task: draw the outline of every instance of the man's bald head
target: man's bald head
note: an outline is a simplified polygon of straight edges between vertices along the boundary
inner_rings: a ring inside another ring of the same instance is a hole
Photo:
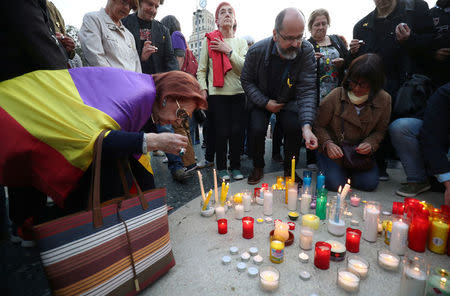
[[[295,25],[299,25],[304,26],[305,22],[305,19],[303,14],[300,10],[296,8],[291,7],[283,10],[278,14],[275,21],[275,25],[274,29],[279,32],[283,30],[283,27],[290,24]]]

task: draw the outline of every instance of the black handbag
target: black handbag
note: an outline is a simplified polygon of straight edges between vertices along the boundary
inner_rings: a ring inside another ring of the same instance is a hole
[[[362,171],[369,170],[375,166],[375,160],[372,154],[366,154],[368,155],[361,154],[356,152],[356,148],[359,146],[360,142],[356,143],[345,140],[344,125],[344,121],[342,117],[344,110],[344,102],[341,102],[341,144],[340,146],[342,150],[343,154],[343,166],[348,169],[358,170]]]

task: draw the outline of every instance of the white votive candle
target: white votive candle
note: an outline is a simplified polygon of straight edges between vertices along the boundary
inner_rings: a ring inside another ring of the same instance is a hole
[[[273,212],[273,193],[270,191],[265,189],[264,194],[263,213],[267,216],[271,216]]]
[[[260,272],[260,278],[261,286],[264,290],[269,291],[274,291],[278,288],[279,284],[279,275],[280,274],[275,271],[271,270],[264,270]]]
[[[308,250],[312,249],[313,231],[311,228],[302,226],[301,228],[300,226],[300,248],[304,250]]]
[[[367,277],[369,269],[369,264],[358,259],[354,258],[349,258],[348,263],[348,269],[352,272],[357,274],[362,278],[360,279],[364,279]]]
[[[417,267],[412,268],[408,267],[405,267],[404,274],[402,279],[400,292],[400,296],[420,296],[424,295],[426,283],[427,276],[425,272],[421,270]]]
[[[387,270],[395,271],[398,270],[400,259],[390,254],[384,253],[379,253],[378,258],[378,262],[381,267]]]
[[[220,219],[224,219],[226,218],[225,213],[225,208],[221,206],[219,206],[215,208],[216,219],[218,220]]]
[[[303,214],[308,214],[309,212],[311,202],[311,198],[312,198],[310,194],[303,194],[301,195],[300,208],[300,212]]]
[[[244,211],[246,212],[250,211],[251,205],[251,196],[250,192],[244,192],[243,195],[243,203]]]
[[[296,186],[290,186],[288,189],[288,210],[291,211],[296,211],[297,207],[298,195],[298,187]]]
[[[400,219],[400,220],[393,222],[392,227],[392,229],[390,239],[390,251],[398,255],[404,255],[406,251],[407,245],[407,241],[409,225]]]
[[[250,254],[247,252],[245,252],[241,254],[241,259],[243,262],[247,262],[250,258]]]
[[[244,206],[240,204],[236,204],[235,207],[235,218],[240,220],[241,219],[243,218],[244,214]]]
[[[299,258],[300,262],[305,263],[307,263],[309,261],[309,257],[306,253],[302,252],[300,253],[299,254]]]
[[[358,276],[355,274],[351,272],[344,269],[345,270],[339,270],[338,273],[338,278],[337,282],[339,287],[348,292],[357,292],[359,288],[359,284],[360,280]]]
[[[258,254],[258,248],[256,247],[253,247],[249,248],[249,251],[250,255],[255,256]]]
[[[257,255],[253,257],[252,260],[254,264],[259,265],[263,262],[263,257],[259,255]]]
[[[368,207],[366,210],[366,218],[364,222],[363,234],[363,238],[367,241],[371,242],[375,242],[377,238],[378,232],[378,222],[380,211],[375,207]]]

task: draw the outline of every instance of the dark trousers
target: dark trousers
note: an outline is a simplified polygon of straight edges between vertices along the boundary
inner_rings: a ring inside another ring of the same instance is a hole
[[[209,162],[214,162],[215,152],[215,131],[214,118],[214,114],[211,110],[211,107],[209,107],[206,113],[206,117],[207,117],[203,124],[203,131],[204,141],[206,142],[205,159]],[[211,103],[208,97],[208,105],[211,106]]]
[[[236,169],[240,169],[240,153],[243,134],[242,124],[244,119],[244,112],[245,94],[238,94],[236,95],[213,95],[209,96],[209,108],[213,113],[215,129],[215,137],[216,165],[218,170],[223,170],[227,169],[227,147],[229,144],[230,156],[230,166],[232,170]]]
[[[298,161],[299,151],[302,137],[301,132],[301,128],[297,113],[289,111],[281,110],[277,117],[277,125],[280,124],[282,129],[284,132],[284,172],[290,172],[291,166],[291,160],[294,155]],[[252,147],[253,165],[256,168],[263,168],[265,164],[264,162],[265,144],[265,138],[270,117],[272,113],[264,109],[258,108],[254,108],[251,112],[250,130],[251,136],[253,142],[251,146]]]
[[[283,140],[283,132],[282,125],[278,123],[279,119],[277,114],[273,127],[272,125],[273,130],[272,141],[272,156],[275,155],[280,154],[282,144]]]
[[[8,186],[9,206],[9,216],[11,221],[20,226],[29,218],[33,217],[33,223],[36,224],[43,222],[43,211],[45,208],[47,197],[47,195],[43,193],[32,187],[20,187]]]

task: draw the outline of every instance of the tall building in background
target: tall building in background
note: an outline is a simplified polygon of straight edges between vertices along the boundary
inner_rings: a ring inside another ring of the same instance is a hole
[[[193,13],[193,31],[189,38],[188,43],[189,47],[198,60],[200,53],[202,46],[202,42],[205,36],[205,33],[208,33],[214,30],[215,27],[214,16],[212,13],[205,9],[199,9]]]

